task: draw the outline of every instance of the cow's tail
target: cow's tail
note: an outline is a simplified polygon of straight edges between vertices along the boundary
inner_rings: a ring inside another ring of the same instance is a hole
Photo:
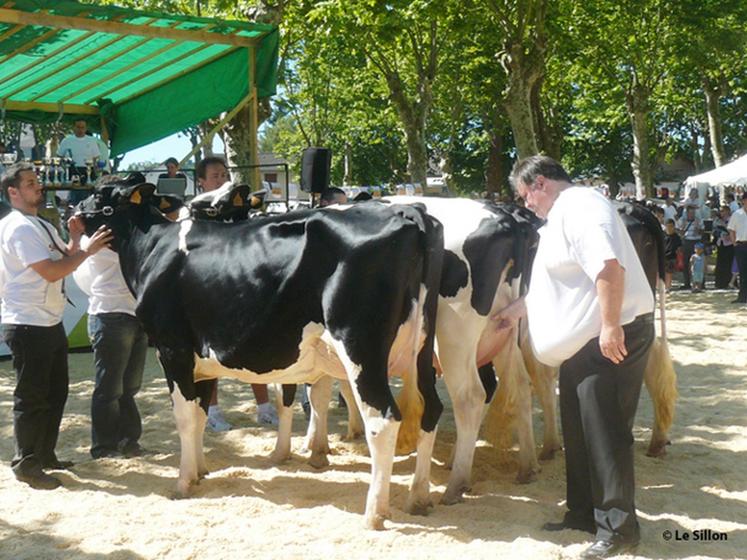
[[[659,298],[661,325],[661,335],[655,339],[650,352],[645,372],[644,379],[653,404],[654,414],[654,425],[647,455],[657,457],[662,456],[669,441],[668,433],[673,423],[675,410],[675,405],[678,394],[676,385],[677,379],[666,336],[665,303],[665,297],[663,284],[660,280],[659,287]]]
[[[421,421],[424,410],[424,400],[418,388],[417,363],[417,357],[423,341],[421,335],[423,331],[426,289],[422,286],[417,303],[416,319],[410,344],[410,357],[409,362],[403,373],[403,387],[397,398],[397,404],[402,416],[402,421],[399,429],[396,447],[396,454],[408,454],[416,448],[420,430]]]
[[[419,225],[421,243],[422,269],[418,284],[417,316],[416,327],[413,331],[410,361],[403,377],[404,386],[398,397],[398,406],[402,415],[402,423],[399,430],[396,448],[396,454],[408,454],[416,449],[421,431],[430,432],[434,431],[443,408],[436,391],[436,374],[433,363],[438,295],[444,254],[443,226],[435,219],[427,215],[424,207],[417,204],[407,208],[408,215]]]

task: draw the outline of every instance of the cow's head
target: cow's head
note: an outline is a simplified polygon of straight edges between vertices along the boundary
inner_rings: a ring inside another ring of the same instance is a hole
[[[226,183],[221,187],[214,191],[203,193],[192,199],[189,204],[190,212],[193,219],[204,220],[210,220],[228,222],[246,220],[250,214],[261,211],[266,191],[260,191],[252,193],[250,187],[245,184],[238,184]]]
[[[116,249],[118,240],[127,237],[133,225],[150,216],[156,216],[160,221],[165,219],[163,215],[177,210],[184,204],[176,197],[155,193],[155,185],[147,183],[142,173],[133,173],[126,176],[105,176],[96,185],[92,194],[78,204],[75,213],[84,219],[86,235],[91,236],[102,224],[112,230],[114,237],[112,247]]]

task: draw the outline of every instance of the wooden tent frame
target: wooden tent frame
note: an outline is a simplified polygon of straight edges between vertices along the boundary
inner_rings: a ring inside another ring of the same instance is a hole
[[[0,64],[26,51],[62,30],[88,31],[74,42],[52,52],[50,56],[56,55],[59,51],[74,47],[93,33],[100,32],[116,35],[112,42],[126,36],[136,36],[148,39],[169,39],[178,44],[186,42],[198,42],[204,45],[230,45],[233,49],[220,53],[221,57],[240,48],[246,48],[249,56],[249,92],[232,111],[228,112],[218,125],[201,143],[200,147],[245,106],[249,106],[250,150],[250,163],[253,167],[252,181],[257,189],[259,184],[258,129],[258,100],[256,76],[256,49],[264,34],[253,37],[238,35],[241,29],[219,33],[204,30],[175,29],[174,26],[189,20],[175,21],[172,26],[151,26],[152,19],[142,24],[125,23],[115,20],[105,20],[84,17],[86,12],[71,16],[56,15],[45,11],[29,12],[12,8],[13,2],[0,2],[0,23],[14,25],[0,36],[2,40],[21,31],[27,26],[50,27],[48,31],[7,55],[0,55]],[[39,111],[51,113],[90,116],[101,115],[96,105],[83,104],[45,103],[34,101],[13,101],[3,97],[0,101],[0,108],[4,111]],[[164,85],[212,61],[210,58],[143,90],[127,99],[130,99]],[[105,120],[101,116],[101,131],[103,140],[108,143],[109,139]],[[14,76],[30,69],[37,65],[36,61],[15,72]],[[127,10],[134,15],[140,15],[138,10]],[[24,89],[37,83],[32,82],[25,85]],[[197,152],[195,148],[185,159]],[[87,6],[81,5],[83,11]]]

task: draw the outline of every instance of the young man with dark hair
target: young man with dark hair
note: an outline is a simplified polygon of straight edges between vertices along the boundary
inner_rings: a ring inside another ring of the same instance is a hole
[[[596,534],[596,542],[583,552],[582,558],[604,558],[625,552],[639,543],[640,531],[635,509],[632,429],[649,349],[654,338],[652,293],[634,246],[617,211],[605,197],[593,189],[573,186],[566,172],[559,163],[545,156],[534,156],[518,162],[510,178],[513,186],[528,208],[547,221],[540,231],[540,240],[532,270],[530,287],[526,299],[528,326],[534,352],[541,362],[559,368],[560,405],[566,464],[567,492],[567,511],[562,522],[545,524],[544,530],[578,529]]]
[[[68,221],[70,241],[66,246],[52,225],[38,218],[38,209],[45,199],[33,166],[21,163],[8,167],[1,181],[2,190],[13,209],[0,223],[0,269],[2,273],[2,335],[12,353],[16,379],[14,394],[14,422],[15,454],[11,462],[11,467],[17,479],[39,489],[53,489],[61,484],[59,479],[45,473],[43,469],[57,469],[69,467],[72,463],[59,461],[55,452],[59,429],[68,390],[67,338],[62,322],[65,304],[63,278],[75,270],[83,261],[107,245],[111,239],[111,233],[104,228],[95,233],[87,250],[80,249],[80,239],[84,229],[82,220],[75,216]]]
[[[209,157],[201,160],[196,167],[197,181],[202,192],[210,192],[218,189],[226,182],[230,180],[229,172],[225,161],[218,157]],[[257,403],[257,423],[277,426],[278,421],[277,412],[269,401],[267,386],[262,384],[251,384]],[[217,392],[217,382],[213,393],[208,411],[208,421],[207,426],[213,431],[223,431],[230,430],[232,426],[226,421],[218,405]]]

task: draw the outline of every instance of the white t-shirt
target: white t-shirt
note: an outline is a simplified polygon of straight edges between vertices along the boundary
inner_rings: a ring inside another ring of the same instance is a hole
[[[747,214],[743,208],[738,210],[731,216],[726,229],[735,231],[736,235],[736,241],[739,242],[747,241]]]
[[[601,333],[601,313],[595,282],[607,260],[616,259],[625,270],[624,293],[621,314],[621,326],[630,323],[638,316],[653,311],[654,301],[652,292],[630,237],[616,210],[608,200],[591,188],[570,187],[560,193],[549,213],[547,223],[539,230],[540,240],[533,266],[529,291],[526,298],[528,325],[535,353],[541,362],[554,367],[576,354],[586,343]]]
[[[58,156],[65,157],[72,157],[75,165],[79,167],[86,167],[86,160],[92,160],[95,158],[102,158],[102,156],[97,139],[91,136],[86,135],[81,138],[74,135],[68,135],[61,142],[58,149]]]
[[[123,313],[135,316],[136,301],[126,284],[122,274],[118,254],[110,249],[103,248],[83,262],[73,274],[74,279],[78,285],[89,297],[88,314],[93,315],[105,313]],[[91,240],[85,236],[81,240],[81,248],[86,249]]]
[[[665,203],[662,207],[664,211],[664,216],[665,222],[670,219],[677,221],[677,209],[675,205],[668,206]]]
[[[62,279],[50,284],[29,266],[47,259],[58,260],[64,256],[65,245],[52,225],[38,219],[15,210],[0,221],[0,264],[2,275],[2,323],[41,326],[53,326],[62,321],[65,304]]]

